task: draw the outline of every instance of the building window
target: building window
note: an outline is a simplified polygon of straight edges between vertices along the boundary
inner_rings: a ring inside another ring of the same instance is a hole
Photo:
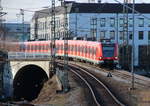
[[[110,31],[110,39],[113,39],[114,41],[115,37],[115,31]]]
[[[42,26],[42,30],[44,30],[45,24],[43,21]]]
[[[119,38],[121,41],[123,38],[123,31],[120,31],[119,34],[120,35]]]
[[[45,21],[44,25],[45,23],[45,29],[47,29],[47,21]]]
[[[91,36],[92,38],[96,38],[96,29],[91,29]]]
[[[105,31],[100,31],[100,39],[104,39],[105,37]]]
[[[133,35],[132,31],[129,31],[129,39],[132,40]]]
[[[120,27],[123,27],[123,18],[120,18],[119,24],[120,22]]]
[[[150,19],[148,19],[148,27],[150,27]]]
[[[42,30],[42,25],[40,21],[38,24],[39,25],[37,25],[39,30]]]
[[[139,40],[143,40],[144,36],[144,32],[143,31],[139,31]]]
[[[139,27],[144,27],[144,18],[139,18],[139,22],[138,20],[139,24]]]
[[[132,27],[133,25],[133,19],[131,18],[129,18],[129,27]]]
[[[115,27],[115,18],[110,18],[110,27]]]
[[[150,31],[148,31],[148,40],[150,40]]]
[[[51,28],[51,21],[48,21],[48,28]]]
[[[60,28],[60,19],[61,18],[57,17],[55,22],[56,26],[56,28]]]
[[[97,23],[97,18],[91,18],[90,22],[91,24],[92,25],[96,25]]]
[[[105,18],[101,18],[100,21],[100,25],[101,27],[105,27],[106,23],[106,19]]]

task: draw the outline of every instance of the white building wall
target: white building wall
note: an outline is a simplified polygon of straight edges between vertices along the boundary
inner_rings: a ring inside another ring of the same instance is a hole
[[[35,30],[37,31],[37,39],[42,40],[50,40],[51,38],[51,17],[41,17],[43,18],[38,18],[37,21],[37,29],[35,29],[35,24],[35,20],[32,20],[31,25],[32,26],[31,30],[31,34],[30,39],[32,39],[30,40],[35,39]],[[56,27],[55,25],[56,29],[55,29],[56,31],[56,38],[61,37],[65,36],[64,35],[64,21],[65,23],[64,18],[64,14],[59,14],[61,15],[56,15],[55,17],[56,23]]]

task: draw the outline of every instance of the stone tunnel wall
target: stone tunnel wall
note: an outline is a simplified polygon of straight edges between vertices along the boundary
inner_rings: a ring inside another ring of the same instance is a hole
[[[3,90],[2,90],[4,95],[7,97],[11,97],[13,94],[13,81],[17,73],[21,68],[26,66],[29,65],[34,65],[39,67],[43,69],[46,73],[49,78],[49,61],[11,61],[6,63],[5,63],[4,67],[3,80]]]

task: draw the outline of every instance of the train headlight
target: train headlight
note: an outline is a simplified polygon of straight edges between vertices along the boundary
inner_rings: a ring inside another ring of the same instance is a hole
[[[102,59],[102,57],[99,57],[99,59]]]
[[[115,57],[115,59],[118,59],[118,57]]]

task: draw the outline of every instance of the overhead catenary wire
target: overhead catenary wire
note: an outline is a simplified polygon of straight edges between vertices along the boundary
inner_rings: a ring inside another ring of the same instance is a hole
[[[133,8],[127,5],[124,5],[126,4],[119,2],[121,1],[115,0],[113,0],[124,6],[132,11]],[[136,10],[134,10],[136,14],[137,13],[139,15],[143,16],[145,18],[150,20],[150,18],[144,15],[140,12]]]

